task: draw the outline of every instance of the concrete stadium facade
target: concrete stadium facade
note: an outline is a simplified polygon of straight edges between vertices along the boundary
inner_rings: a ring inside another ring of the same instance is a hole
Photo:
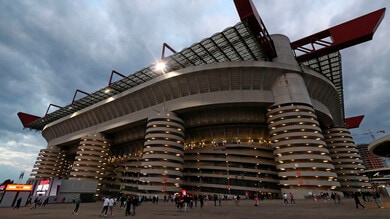
[[[207,194],[213,193],[230,194],[265,193],[275,195],[292,191],[297,198],[304,198],[307,194],[334,191],[346,192],[369,189],[371,186],[363,172],[365,168],[349,131],[344,124],[343,106],[340,93],[331,80],[316,70],[298,63],[292,51],[288,37],[281,35],[271,35],[277,56],[268,61],[261,49],[251,50],[251,58],[245,58],[246,51],[241,60],[207,61],[201,64],[185,66],[172,70],[162,70],[153,78],[47,124],[41,132],[48,143],[47,148],[41,150],[31,176],[37,178],[49,178],[58,177],[79,180],[98,180],[97,194],[118,193],[149,194],[172,194],[186,189],[188,193]],[[237,34],[242,37],[244,30],[250,33],[246,25],[241,23],[218,34],[234,40],[229,34]],[[254,37],[249,34],[244,44],[250,48]],[[207,49],[215,57],[222,51]],[[208,38],[188,49],[194,49]],[[199,54],[198,61],[203,58]]]

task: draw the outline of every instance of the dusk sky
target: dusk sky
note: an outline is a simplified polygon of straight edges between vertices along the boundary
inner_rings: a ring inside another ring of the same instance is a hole
[[[40,132],[23,128],[16,113],[23,112],[42,117],[50,104],[65,106],[71,103],[74,94],[77,89],[91,93],[107,86],[112,69],[129,75],[157,61],[161,55],[162,44],[166,42],[177,52],[203,39],[234,25],[240,21],[232,0],[65,0],[0,0],[0,157],[0,183],[7,179],[18,181],[21,171],[25,171],[23,182],[27,180],[40,149],[46,148],[47,144]],[[345,108],[346,117],[365,115],[360,127],[351,131],[357,143],[367,143],[390,132],[390,37],[390,16],[387,14],[378,28],[372,40],[341,51],[344,88]],[[293,0],[253,0],[270,34],[284,34],[293,41],[360,16],[385,7],[389,10],[390,1],[386,0]]]

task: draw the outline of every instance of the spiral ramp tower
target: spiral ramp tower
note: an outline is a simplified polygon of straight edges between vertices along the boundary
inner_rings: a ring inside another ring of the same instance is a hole
[[[325,141],[330,152],[332,158],[332,162],[335,168],[335,171],[338,175],[338,179],[341,186],[340,190],[344,192],[354,192],[360,189],[371,188],[368,177],[364,175],[363,171],[365,170],[362,160],[350,133],[349,129],[341,127],[336,128],[331,128],[324,130]]]
[[[141,165],[143,168],[140,172],[140,184],[138,189],[141,190],[156,194],[168,192],[180,192],[182,188],[182,184],[184,155],[184,124],[183,120],[177,117],[175,113],[166,111],[164,111],[148,118],[145,138],[145,142],[142,157],[142,161]]]
[[[87,179],[101,181],[105,172],[105,168],[107,164],[107,160],[109,153],[109,143],[102,134],[97,133],[86,136],[81,140],[77,149],[75,160],[73,164],[69,179]]]
[[[268,120],[271,138],[274,150],[275,160],[278,164],[276,169],[280,170],[279,175],[282,178],[280,182],[286,188],[293,189],[298,187],[302,190],[313,191],[318,190],[318,191],[334,189],[340,185],[337,181],[337,174],[333,172],[334,168],[329,152],[327,148],[315,113],[312,107],[301,104],[291,104],[283,106],[275,106],[269,109],[268,115]]]
[[[34,166],[34,168],[32,171],[31,176],[33,176],[36,178],[46,178],[61,177],[62,175],[63,169],[65,164],[64,163],[64,159],[65,155],[63,150],[62,152],[59,148],[51,146],[53,147],[50,147],[45,149],[41,149]]]

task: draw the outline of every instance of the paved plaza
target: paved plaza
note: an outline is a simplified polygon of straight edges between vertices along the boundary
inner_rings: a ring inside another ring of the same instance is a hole
[[[144,203],[136,209],[136,216],[125,216],[124,210],[117,206],[114,209],[113,216],[104,217],[99,214],[102,209],[102,203],[81,203],[78,215],[73,215],[72,211],[75,205],[73,204],[50,204],[44,207],[39,207],[33,210],[28,207],[24,207],[15,210],[11,208],[0,208],[0,218],[3,219],[13,218],[18,219],[61,219],[78,218],[82,219],[97,218],[141,218],[166,219],[175,218],[196,219],[213,218],[211,219],[224,218],[248,219],[255,218],[308,218],[312,219],[325,218],[353,218],[357,219],[364,218],[390,218],[390,199],[381,199],[385,208],[377,208],[374,202],[362,202],[366,209],[356,209],[353,199],[344,199],[342,205],[337,205],[331,200],[324,202],[320,200],[316,202],[312,200],[296,200],[297,205],[287,206],[283,206],[282,200],[263,200],[258,207],[254,206],[254,201],[250,200],[241,200],[237,207],[233,201],[222,201],[222,206],[214,206],[214,201],[206,201],[203,209],[198,207],[190,209],[185,212],[178,212],[173,203],[165,203],[161,201],[157,204],[153,204],[149,202]]]

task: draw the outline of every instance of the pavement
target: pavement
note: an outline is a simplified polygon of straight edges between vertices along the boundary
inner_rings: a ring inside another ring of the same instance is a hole
[[[114,207],[113,215],[104,216],[100,215],[102,208],[102,202],[90,203],[81,203],[78,214],[72,214],[75,205],[70,203],[68,204],[50,204],[44,207],[39,207],[36,209],[30,209],[30,207],[22,207],[18,209],[8,208],[0,208],[0,218],[3,219],[64,219],[77,218],[81,219],[98,218],[118,218],[165,219],[185,218],[186,219],[199,219],[208,218],[217,219],[221,218],[226,219],[231,218],[240,219],[263,218],[295,218],[293,219],[304,218],[316,219],[325,218],[351,218],[358,219],[369,218],[373,219],[386,218],[390,218],[390,199],[386,198],[382,198],[383,208],[377,208],[374,202],[361,202],[367,209],[356,209],[355,204],[353,199],[343,199],[343,204],[336,204],[331,200],[325,201],[319,200],[316,202],[308,199],[302,200],[296,200],[296,204],[288,206],[284,205],[282,200],[264,200],[260,202],[259,206],[254,206],[254,200],[241,200],[237,207],[232,200],[222,201],[221,206],[214,206],[214,201],[206,201],[203,208],[197,207],[180,212],[175,208],[174,203],[161,201],[157,204],[153,204],[149,202],[145,202],[136,208],[136,216],[125,216],[125,209],[118,206]]]

